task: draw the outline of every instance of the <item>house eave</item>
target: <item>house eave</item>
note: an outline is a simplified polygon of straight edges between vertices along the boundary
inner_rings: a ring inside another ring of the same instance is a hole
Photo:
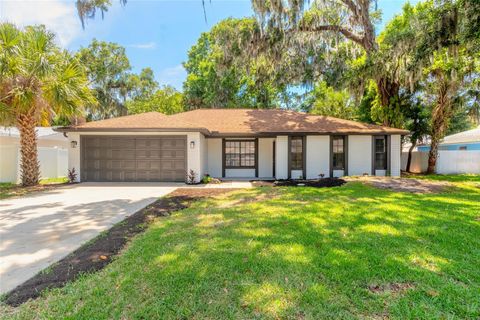
[[[210,131],[204,128],[86,128],[64,127],[54,128],[55,131],[60,132],[107,132],[150,132],[199,132],[206,135],[210,134]]]

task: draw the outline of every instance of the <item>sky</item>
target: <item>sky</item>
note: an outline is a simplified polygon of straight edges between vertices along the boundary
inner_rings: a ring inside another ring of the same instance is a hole
[[[83,30],[76,11],[74,0],[0,0],[0,22],[13,22],[19,26],[42,24],[57,34],[57,41],[60,46],[72,51],[85,47],[94,39],[117,43],[125,47],[134,73],[146,67],[152,68],[160,84],[171,85],[180,90],[187,74],[181,65],[186,59],[189,48],[195,44],[201,33],[207,31],[220,20],[230,17],[253,16],[250,0],[205,0],[207,22],[205,18],[201,0],[129,0],[125,6],[121,6],[119,0],[112,0],[112,6],[102,19],[100,12],[93,20],[89,19]],[[382,24],[376,28],[380,31],[384,23],[400,12],[405,0],[379,0],[378,4],[383,13]]]

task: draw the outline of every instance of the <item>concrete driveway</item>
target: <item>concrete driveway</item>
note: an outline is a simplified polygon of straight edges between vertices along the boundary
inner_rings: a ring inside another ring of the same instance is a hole
[[[52,190],[15,198],[0,200],[0,293],[5,293],[27,280],[43,269],[67,255],[89,240],[108,228],[163,196],[173,191],[184,184],[166,183],[83,183],[76,185],[62,187]]]

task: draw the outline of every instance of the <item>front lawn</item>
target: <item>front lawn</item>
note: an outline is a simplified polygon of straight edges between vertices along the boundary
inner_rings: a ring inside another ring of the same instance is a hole
[[[480,189],[477,182],[457,183],[440,194],[418,194],[393,192],[363,185],[359,182],[350,182],[342,187],[318,189],[307,187],[263,187],[239,191],[218,198],[201,201],[189,208],[154,222],[145,233],[135,238],[126,251],[105,269],[95,274],[87,275],[61,289],[56,289],[15,309],[2,305],[5,318],[146,319],[243,319],[396,318],[465,318],[478,319],[480,314]]]
[[[55,186],[65,184],[68,182],[68,178],[64,177],[60,177],[58,178],[52,178],[44,179],[40,180],[40,184],[36,186],[28,187],[23,187],[19,185],[12,183],[0,183],[0,200],[3,199],[15,196],[20,196],[25,195],[29,193],[37,191],[41,191],[50,189]]]

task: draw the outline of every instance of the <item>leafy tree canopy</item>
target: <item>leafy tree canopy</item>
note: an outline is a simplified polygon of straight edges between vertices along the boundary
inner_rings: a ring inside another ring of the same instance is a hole
[[[192,108],[206,107],[215,108],[245,107],[274,108],[284,104],[288,99],[287,87],[278,78],[276,73],[271,70],[269,62],[261,57],[250,61],[245,65],[233,59],[241,55],[245,45],[259,30],[257,23],[254,19],[246,18],[242,19],[227,19],[214,26],[210,31],[202,34],[196,44],[189,50],[188,60],[183,64],[188,73],[184,86],[184,91],[187,107]]]
[[[153,93],[145,97],[137,98],[133,100],[128,101],[126,104],[127,109],[129,114],[135,114],[154,111],[166,114],[168,115],[185,111],[183,99],[183,95],[174,88],[170,86],[165,86],[162,88],[158,89]]]

